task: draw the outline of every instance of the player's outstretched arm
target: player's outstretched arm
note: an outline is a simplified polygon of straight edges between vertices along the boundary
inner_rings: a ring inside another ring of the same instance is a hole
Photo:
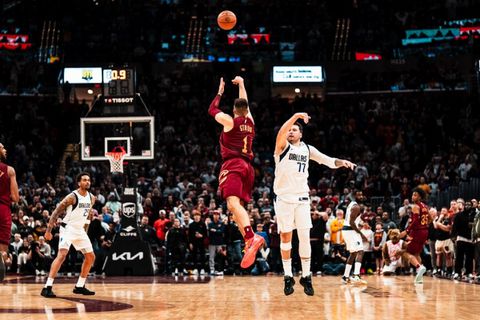
[[[248,103],[248,98],[247,93],[244,82],[244,80],[242,77],[238,76],[236,76],[232,81],[232,82],[234,85],[238,85],[239,89],[239,98],[245,99]],[[249,106],[248,109],[247,117],[250,117],[253,121],[253,114],[252,116]]]
[[[307,124],[310,118],[307,113],[295,113],[292,117],[285,122],[279,130],[277,134],[274,154],[277,155],[281,154],[281,152],[285,149],[287,142],[287,136],[288,132],[298,119],[303,119],[306,125]]]
[[[14,202],[18,202],[20,198],[19,196],[18,183],[17,185],[16,174],[14,168],[10,166],[8,166],[8,169],[7,169],[10,180],[10,190],[11,200]]]
[[[244,79],[242,77],[238,76],[236,76],[232,81],[233,84],[238,85],[239,89],[239,97],[248,101],[248,98],[244,83]]]
[[[330,168],[334,169],[342,167],[345,167],[352,170],[357,166],[353,163],[347,160],[342,159],[338,159],[330,157],[320,152],[319,150],[312,146],[309,146],[310,152],[310,158],[320,164],[326,165]]]
[[[220,82],[218,92],[216,96],[212,101],[209,107],[208,112],[218,123],[222,124],[227,131],[232,128],[233,128],[233,118],[229,115],[223,112],[219,109],[220,100],[222,95],[223,95],[225,83],[222,76],[222,78],[220,78]]]

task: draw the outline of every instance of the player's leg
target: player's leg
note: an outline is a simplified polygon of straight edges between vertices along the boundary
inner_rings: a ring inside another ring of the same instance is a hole
[[[4,279],[7,267],[11,264],[11,261],[8,254],[8,246],[10,241],[11,227],[11,213],[9,207],[0,204],[0,283]]]
[[[284,202],[278,199],[275,199],[274,204],[278,228],[280,235],[280,249],[284,274],[284,294],[289,295],[293,293],[295,281],[293,277],[292,268],[291,250],[292,248],[292,232],[295,226],[293,212],[294,208],[294,204]]]
[[[354,263],[356,259],[357,251],[358,250],[354,250],[353,241],[354,243],[354,233],[356,233],[356,231],[352,230],[343,230],[342,233],[344,241],[345,241],[346,249],[350,254],[348,258],[347,259],[345,267],[344,274],[342,277],[342,283],[346,284],[351,282],[350,281],[350,274]]]
[[[423,283],[423,275],[427,269],[421,264],[421,260],[417,257],[419,254],[418,247],[421,245],[416,243],[412,240],[407,247],[407,249],[406,260],[412,265],[416,268],[416,274],[415,278],[414,283],[418,284]]]
[[[69,251],[69,246],[65,243],[59,243],[59,250],[57,255],[53,262],[52,262],[47,280],[41,292],[41,295],[47,298],[52,298],[56,297],[52,290],[53,283],[56,276],[67,256]]]
[[[264,243],[264,239],[260,236],[253,233],[253,229],[250,225],[250,220],[247,212],[240,202],[240,198],[232,195],[227,197],[227,206],[228,210],[232,212],[235,222],[239,225],[239,229],[243,236],[245,241],[245,251],[244,256],[241,262],[241,268],[247,268],[252,265],[255,260],[256,254],[259,249]]]
[[[351,252],[355,252],[355,256],[353,276],[352,275],[351,281],[355,283],[356,284],[366,284],[365,280],[361,279],[360,274],[362,263],[364,253],[363,248],[363,244],[362,239],[360,234],[354,231],[353,231],[351,235],[352,240],[350,242]]]
[[[296,205],[294,210],[295,224],[299,241],[299,255],[301,260],[302,270],[302,276],[300,280],[300,284],[304,287],[304,293],[311,296],[315,293],[312,285],[311,269],[310,271],[311,263],[311,254],[310,231],[312,227],[312,221],[310,215],[310,203],[303,203]]]
[[[96,293],[89,290],[85,287],[85,283],[91,268],[93,265],[95,260],[95,256],[92,245],[86,233],[80,238],[75,240],[71,242],[75,247],[75,249],[81,251],[84,256],[84,260],[81,268],[81,272],[76,285],[73,291],[73,293],[81,294],[86,295],[93,295]]]
[[[0,243],[0,282],[2,282],[4,280],[8,263],[9,259],[8,252],[8,247],[6,244]]]
[[[291,295],[294,291],[294,287],[295,281],[293,277],[292,268],[291,250],[292,246],[291,244],[292,236],[292,231],[288,232],[280,232],[280,239],[281,241],[280,246],[281,252],[282,262],[284,273],[284,295]]]
[[[342,283],[346,284],[350,283],[350,274],[354,263],[356,258],[357,253],[355,252],[350,252],[350,254],[348,258],[347,259],[345,267],[344,274],[342,277]],[[347,249],[348,251],[348,246]]]

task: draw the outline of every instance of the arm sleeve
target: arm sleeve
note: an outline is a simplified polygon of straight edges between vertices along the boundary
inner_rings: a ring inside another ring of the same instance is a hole
[[[214,119],[218,113],[223,112],[218,108],[219,106],[219,105],[221,97],[218,93],[215,98],[212,101],[209,107],[208,112]]]
[[[317,149],[314,147],[309,145],[310,154],[310,158],[320,164],[326,165],[327,166],[333,169],[338,167],[334,164],[336,159],[328,156],[322,153]]]

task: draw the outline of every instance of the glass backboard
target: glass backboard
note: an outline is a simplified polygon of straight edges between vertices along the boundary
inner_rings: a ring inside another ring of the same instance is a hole
[[[97,161],[108,160],[104,153],[114,150],[118,146],[123,147],[127,152],[126,160],[146,160],[153,159],[154,155],[154,118],[143,116],[141,117],[103,117],[81,118],[80,132],[81,136],[81,159],[84,161]]]

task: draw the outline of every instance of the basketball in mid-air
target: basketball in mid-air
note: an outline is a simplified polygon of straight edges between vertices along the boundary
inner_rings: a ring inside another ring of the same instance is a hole
[[[220,28],[224,30],[231,30],[236,24],[237,20],[236,16],[232,11],[226,10],[220,13],[217,18],[217,22]]]

